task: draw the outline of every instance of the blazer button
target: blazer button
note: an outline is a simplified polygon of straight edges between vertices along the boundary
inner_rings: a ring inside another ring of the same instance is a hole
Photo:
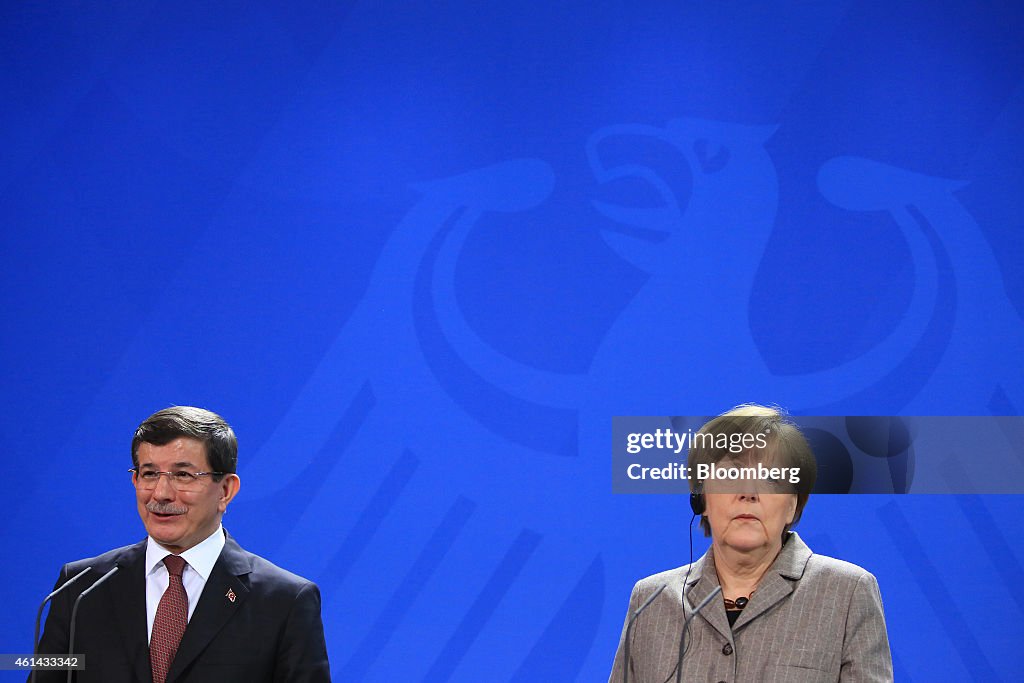
[[[722,649],[722,654],[725,655],[731,655],[733,652],[733,648],[731,644],[727,643],[726,643]]]

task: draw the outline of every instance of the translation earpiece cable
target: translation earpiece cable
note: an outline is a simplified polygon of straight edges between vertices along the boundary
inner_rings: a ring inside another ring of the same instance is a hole
[[[683,607],[684,625],[680,639],[687,641],[686,649],[688,649],[688,639],[686,639],[686,632],[689,627],[689,621],[685,617],[686,610],[685,607],[687,596],[687,589],[688,579],[693,563],[693,523],[697,516],[695,511],[688,526],[689,550],[689,561],[683,583],[681,593],[681,603]],[[676,673],[681,666],[682,660],[687,650],[683,650],[682,654],[673,669],[667,676],[662,683],[668,683]]]

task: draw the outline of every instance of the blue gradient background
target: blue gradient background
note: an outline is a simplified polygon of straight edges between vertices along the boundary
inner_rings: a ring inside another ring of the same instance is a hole
[[[339,681],[604,681],[635,579],[688,561],[685,499],[612,495],[609,466],[612,415],[711,415],[742,401],[776,402],[802,414],[1018,415],[1024,402],[1024,156],[1024,13],[1016,3],[945,2],[691,3],[6,3],[0,11],[3,381],[0,423],[4,452],[0,650],[28,651],[35,606],[63,563],[142,538],[128,475],[130,433],[144,416],[171,403],[202,405],[222,413],[240,434],[242,490],[224,522],[242,545],[320,583],[333,673]],[[1024,637],[1022,498],[993,496],[823,496],[812,499],[799,529],[813,549],[861,564],[877,574],[885,602],[897,680],[1019,680],[1015,654]]]

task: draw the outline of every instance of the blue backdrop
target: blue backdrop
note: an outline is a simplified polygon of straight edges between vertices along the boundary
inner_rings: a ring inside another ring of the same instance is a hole
[[[29,651],[33,611],[63,563],[142,538],[128,474],[130,435],[140,419],[168,404],[199,404],[223,414],[240,434],[242,491],[224,521],[242,545],[320,583],[332,670],[340,681],[600,681],[606,678],[634,580],[688,560],[684,498],[611,495],[611,416],[713,414],[745,401],[775,402],[804,414],[1013,415],[1024,407],[1024,126],[1024,12],[1013,2],[868,2],[163,3],[135,2],[5,4],[0,14],[3,369],[0,421],[4,451],[0,651]],[[1015,680],[1024,628],[1022,498],[1007,496],[819,496],[812,499],[799,528],[812,548],[868,567],[881,582],[898,681]]]

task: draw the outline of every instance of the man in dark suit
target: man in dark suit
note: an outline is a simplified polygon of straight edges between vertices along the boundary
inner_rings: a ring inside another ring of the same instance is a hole
[[[75,672],[78,683],[187,683],[330,682],[330,676],[320,612],[320,595],[316,585],[242,549],[221,527],[222,514],[239,490],[236,437],[228,424],[216,414],[196,407],[172,407],[155,413],[139,426],[132,443],[132,477],[136,490],[138,511],[149,536],[142,542],[63,566],[57,585],[90,566],[90,572],[54,599],[38,652],[58,654],[68,653],[72,607],[79,594],[116,565],[118,571],[82,600],[76,620],[74,651],[85,655],[85,671]],[[65,681],[66,671],[37,673],[38,681]]]

